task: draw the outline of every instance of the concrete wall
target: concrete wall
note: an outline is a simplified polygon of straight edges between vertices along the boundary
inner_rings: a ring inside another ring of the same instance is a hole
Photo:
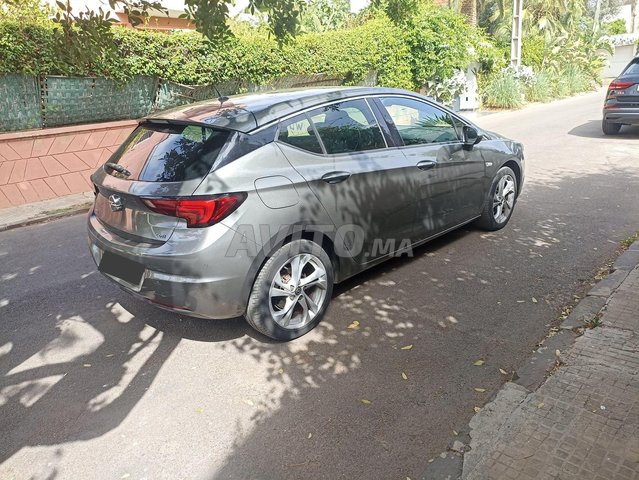
[[[637,51],[637,47],[634,43],[630,45],[614,46],[614,53],[612,56],[606,52],[606,65],[604,69],[604,77],[612,78],[617,77],[634,57]]]
[[[93,190],[89,177],[117,148],[137,125],[137,121],[122,121],[105,123],[9,133],[0,135],[0,209]]]

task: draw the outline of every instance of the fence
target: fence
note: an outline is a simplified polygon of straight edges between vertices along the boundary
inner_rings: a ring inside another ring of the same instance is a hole
[[[153,77],[137,76],[123,85],[106,78],[46,76],[38,77],[20,74],[0,76],[0,131],[10,131],[104,121],[140,118],[156,111],[200,100],[237,93],[241,87],[240,82],[227,82],[223,85],[186,86]]]
[[[37,128],[42,127],[40,100],[40,95],[37,78],[32,76],[14,74],[0,77],[0,131]]]
[[[268,85],[255,85],[233,80],[218,84],[198,86],[187,86],[154,77],[137,76],[127,83],[121,84],[106,78],[46,76],[38,77],[20,74],[0,75],[0,131],[12,131],[105,121],[141,118],[153,112],[193,102],[246,91],[262,91],[277,88],[307,87],[321,85],[342,85],[345,79],[324,74],[283,77]],[[376,73],[372,72],[359,84],[372,86],[376,84]]]

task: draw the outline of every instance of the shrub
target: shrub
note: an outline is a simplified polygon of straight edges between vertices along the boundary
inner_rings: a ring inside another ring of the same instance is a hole
[[[345,77],[350,85],[363,79],[370,70],[378,70],[378,82],[384,86],[412,89],[415,85],[410,64],[407,60],[410,56],[409,46],[403,41],[400,29],[384,17],[370,20],[362,25],[343,30],[337,30],[320,34],[311,34],[299,36],[293,43],[284,47],[284,57],[296,59],[284,68],[284,74],[304,74],[322,72]]]
[[[569,91],[571,95],[577,93],[584,92],[592,89],[592,81],[588,74],[584,72],[584,70],[574,65],[567,65],[561,72],[560,74],[567,83]]]
[[[625,20],[621,18],[608,22],[607,22],[602,25],[602,33],[609,35],[625,34],[628,33]]]
[[[385,16],[375,16],[351,28],[302,35],[281,46],[263,30],[236,25],[236,37],[214,43],[196,32],[176,32],[168,33],[112,27],[108,33],[109,39],[101,49],[100,55],[80,55],[82,45],[65,48],[60,27],[50,22],[34,24],[12,21],[0,21],[0,73],[25,73],[37,75],[95,75],[125,81],[136,75],[155,75],[184,84],[207,84],[233,79],[262,84],[282,76],[294,74],[305,75],[324,73],[344,78],[348,84],[354,84],[364,79],[371,70],[378,71],[378,83],[384,86],[417,89],[428,80],[447,80],[459,69],[465,68],[470,60],[490,55],[492,46],[477,29],[466,24],[460,15],[446,9],[423,6],[413,17],[412,25],[395,25]],[[81,42],[83,33],[79,31],[74,41]]]
[[[424,85],[429,81],[439,81],[450,78],[460,69],[465,69],[472,60],[481,60],[480,53],[487,54],[483,49],[485,40],[479,30],[471,26],[465,21],[464,17],[450,9],[446,9],[429,4],[420,4],[413,16],[409,18],[403,26],[402,34],[410,50],[410,63],[415,86],[420,87]]]
[[[481,89],[481,94],[482,102],[485,106],[497,108],[519,108],[523,106],[522,89],[519,81],[510,74],[506,72],[499,72],[488,77]]]
[[[524,35],[522,42],[521,59],[522,63],[531,67],[537,71],[541,70],[543,66],[545,57],[545,41],[542,35],[529,34],[531,35]]]
[[[554,98],[562,98],[570,96],[572,91],[567,79],[562,75],[562,72],[550,72],[551,91]]]
[[[55,72],[62,74],[66,74],[66,69],[60,68],[53,28],[51,24],[45,26],[37,24],[23,24],[13,20],[0,21],[0,74],[13,73],[23,73],[37,75],[44,73]]]

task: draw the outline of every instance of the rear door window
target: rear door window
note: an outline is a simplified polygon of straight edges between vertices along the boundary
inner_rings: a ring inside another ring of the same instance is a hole
[[[284,121],[280,125],[278,139],[279,141],[301,149],[315,153],[323,153],[321,145],[313,129],[307,116],[303,114]]]
[[[624,70],[623,75],[639,75],[639,60],[634,60],[632,63],[627,66],[626,70]]]
[[[309,112],[309,116],[317,131],[328,154],[335,154],[355,152],[385,148],[386,144],[376,119],[366,101],[362,99],[340,102],[324,106]]]
[[[178,182],[201,178],[208,174],[230,135],[229,131],[197,125],[143,123],[137,128],[108,161],[124,166],[131,174],[126,179],[153,182]]]
[[[457,129],[450,115],[446,112],[426,103],[417,100],[399,97],[385,97],[380,99],[382,104],[391,117],[405,145],[418,145],[459,141]]]

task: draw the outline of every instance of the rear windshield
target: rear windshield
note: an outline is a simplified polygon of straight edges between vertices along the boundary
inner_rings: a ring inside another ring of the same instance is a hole
[[[126,168],[130,173],[126,179],[154,182],[176,182],[202,178],[209,172],[230,134],[226,131],[195,125],[166,124],[144,123],[135,130],[109,160]],[[118,173],[107,168],[110,173],[120,177]]]
[[[635,59],[631,64],[629,64],[625,71],[624,70],[623,75],[639,75],[639,59]]]

